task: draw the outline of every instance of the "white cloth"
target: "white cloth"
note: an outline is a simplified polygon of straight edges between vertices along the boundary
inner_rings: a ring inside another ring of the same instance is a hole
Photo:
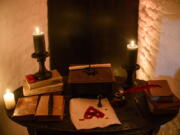
[[[121,124],[121,123],[115,113],[107,98],[101,99],[102,107],[97,107],[98,100],[96,99],[92,99],[78,98],[74,98],[70,100],[70,115],[72,123],[73,123],[77,130],[84,129],[90,129],[99,127],[102,128],[106,127],[113,124]],[[86,111],[86,110],[91,106],[96,109],[105,114],[103,118],[92,117],[92,119],[84,119],[84,114]]]

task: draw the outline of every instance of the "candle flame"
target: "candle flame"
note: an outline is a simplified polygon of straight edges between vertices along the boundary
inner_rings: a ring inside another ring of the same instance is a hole
[[[133,40],[130,42],[130,46],[134,47],[135,45],[135,41]]]
[[[39,27],[36,27],[35,29],[35,33],[38,34],[40,33],[40,31]]]

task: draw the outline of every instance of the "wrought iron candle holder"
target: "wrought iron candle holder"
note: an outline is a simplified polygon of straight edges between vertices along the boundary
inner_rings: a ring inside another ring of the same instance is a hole
[[[129,66],[127,65],[123,67],[126,71],[127,73],[127,77],[123,87],[125,89],[131,88],[136,86],[137,85],[136,78],[136,71],[141,67],[137,64],[134,66]]]
[[[48,79],[52,77],[52,73],[46,69],[45,64],[46,57],[50,56],[49,55],[49,53],[44,51],[45,52],[38,53],[34,53],[32,54],[32,58],[38,59],[37,60],[39,64],[39,71],[36,73],[34,75],[37,80],[44,80]]]

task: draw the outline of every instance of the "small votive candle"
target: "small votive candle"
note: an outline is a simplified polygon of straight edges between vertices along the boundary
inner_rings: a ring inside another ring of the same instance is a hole
[[[136,41],[131,41],[127,46],[127,65],[131,67],[135,67],[136,65],[137,59],[137,55],[138,47],[135,42]]]
[[[6,109],[8,109],[9,110],[14,108],[15,106],[15,101],[14,94],[8,90],[7,90],[5,94],[3,96]]]

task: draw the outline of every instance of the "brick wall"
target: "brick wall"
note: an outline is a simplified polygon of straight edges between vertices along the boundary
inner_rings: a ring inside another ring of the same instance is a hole
[[[144,66],[141,66],[141,68],[138,72],[137,76],[140,78],[147,80],[152,78],[153,77],[156,65],[156,60],[159,49],[160,32],[161,14],[160,9],[156,3],[155,0],[140,0],[139,11],[139,25],[138,34],[139,32],[138,39],[139,50],[138,55],[138,63]]]
[[[20,86],[22,82],[24,75],[29,73],[33,73],[37,71],[37,64],[35,60],[30,57],[34,50],[33,47],[32,33],[35,26],[40,26],[47,36],[47,0],[30,0],[26,1],[22,0],[0,0],[0,64],[1,62],[0,69],[0,135],[27,135],[26,129],[19,125],[9,120],[6,115],[3,108],[3,103],[2,96],[7,88],[14,90]],[[47,37],[46,42],[47,44]]]
[[[142,68],[137,72],[137,77],[141,79],[147,80],[152,79],[166,79],[169,83],[172,90],[175,95],[180,98],[180,63],[179,59],[180,51],[180,44],[179,46],[180,40],[179,36],[180,34],[180,0],[170,0],[172,1],[164,0],[140,0],[139,11],[139,25],[138,34],[139,32],[138,41],[139,49],[138,58],[138,62]],[[162,125],[158,135],[180,135],[180,112],[173,120],[164,125]]]

